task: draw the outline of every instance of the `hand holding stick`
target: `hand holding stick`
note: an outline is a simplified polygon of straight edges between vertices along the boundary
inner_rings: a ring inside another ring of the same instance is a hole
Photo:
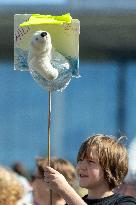
[[[69,185],[64,176],[57,171],[52,168],[48,166],[46,168],[45,166],[44,180],[47,186],[55,192],[56,192],[63,197],[66,202],[71,205],[87,205],[82,199],[70,185]]]

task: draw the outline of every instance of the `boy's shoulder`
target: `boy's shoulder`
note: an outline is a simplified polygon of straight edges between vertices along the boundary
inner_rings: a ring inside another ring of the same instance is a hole
[[[99,199],[87,199],[87,195],[83,197],[83,200],[89,205],[125,205],[123,204],[128,205],[136,205],[136,199],[133,197],[129,196],[125,196],[118,193],[114,194],[111,196]]]

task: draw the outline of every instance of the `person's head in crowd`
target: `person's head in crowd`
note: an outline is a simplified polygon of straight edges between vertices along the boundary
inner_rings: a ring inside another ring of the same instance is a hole
[[[28,179],[29,179],[29,175],[28,171],[24,165],[23,166],[22,162],[18,161],[16,162],[14,162],[11,168],[14,170],[12,171],[14,171],[18,174]]]
[[[12,170],[6,168],[2,166],[0,166],[0,205],[20,205],[19,201],[22,197],[24,192],[23,188],[18,179],[15,173],[11,171]]]
[[[49,204],[50,199],[50,195],[49,190],[46,186],[44,182],[44,167],[48,165],[48,159],[46,158],[38,158],[36,161],[37,170],[33,176],[33,180],[32,184],[34,193],[34,200],[41,205],[44,205]],[[68,161],[63,159],[56,158],[52,158],[50,164],[50,166],[58,171],[63,175],[64,175],[68,182],[73,187],[76,179],[76,174],[74,166]],[[52,197],[53,205],[64,205],[65,203],[65,202],[61,196],[54,192],[52,192]]]

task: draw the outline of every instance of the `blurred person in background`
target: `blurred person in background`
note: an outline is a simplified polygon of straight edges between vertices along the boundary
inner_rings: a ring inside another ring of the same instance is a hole
[[[30,179],[29,173],[27,169],[22,162],[18,161],[17,161],[13,163],[11,167],[13,171],[14,171],[18,174],[28,179]]]
[[[24,190],[24,192],[23,196],[20,201],[20,204],[23,205],[33,205],[33,189],[29,181],[24,177],[17,174],[16,174],[18,179]]]
[[[28,179],[30,179],[29,173],[27,169],[22,163],[23,162],[18,162],[20,161],[13,163],[12,168],[13,171],[16,172],[18,178],[20,182],[24,189],[24,194],[22,199],[21,200],[22,204],[26,205],[33,204],[33,192],[32,194],[33,190],[32,187]]]
[[[18,178],[15,173],[8,169],[4,167],[0,166],[0,205],[24,205],[20,203],[21,198],[23,197],[24,191],[23,187],[18,179]]]
[[[48,205],[50,201],[50,192],[48,188],[45,184],[44,179],[44,167],[48,165],[48,159],[46,158],[38,158],[36,161],[37,170],[33,176],[32,186],[33,186],[34,197],[35,205]],[[63,159],[56,158],[52,158],[54,159],[51,159],[51,167],[52,167],[60,172],[67,180],[69,184],[73,187],[75,187],[76,178],[76,174],[74,166],[68,161]],[[55,205],[64,205],[65,203],[64,199],[58,194],[54,192],[52,192],[52,204]]]
[[[116,191],[117,191],[122,194],[127,196],[131,196],[136,197],[136,180],[130,179],[129,180],[125,180]]]

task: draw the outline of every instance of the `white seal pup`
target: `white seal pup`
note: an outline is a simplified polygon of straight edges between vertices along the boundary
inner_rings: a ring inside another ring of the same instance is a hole
[[[58,70],[54,68],[51,64],[51,52],[52,48],[51,37],[49,33],[45,31],[36,31],[33,35],[31,40],[28,55],[28,65],[30,70],[32,70],[36,71],[43,77],[48,80],[53,80],[57,78],[58,76]]]

